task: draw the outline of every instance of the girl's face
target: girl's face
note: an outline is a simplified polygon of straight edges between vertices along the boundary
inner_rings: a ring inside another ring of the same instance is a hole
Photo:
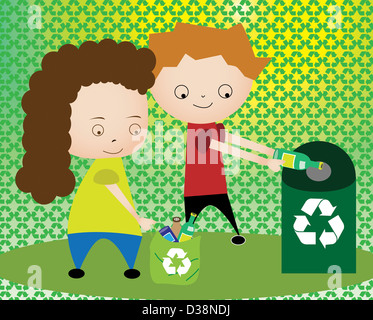
[[[147,96],[139,94],[137,90],[131,90],[126,88],[120,84],[108,83],[97,83],[86,87],[82,86],[75,101],[71,105],[72,112],[71,117],[71,127],[69,132],[72,142],[69,150],[70,154],[80,157],[96,159],[101,158],[123,157],[131,154],[138,150],[142,145],[146,137],[148,122],[148,113]]]

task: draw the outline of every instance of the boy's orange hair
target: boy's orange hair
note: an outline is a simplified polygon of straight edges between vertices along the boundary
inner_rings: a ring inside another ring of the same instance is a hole
[[[222,55],[228,65],[232,65],[238,67],[245,76],[251,79],[255,80],[267,64],[271,58],[259,58],[255,56],[249,40],[242,24],[238,24],[227,30],[181,23],[176,23],[174,30],[170,32],[154,34],[150,34],[149,43],[149,48],[155,53],[156,59],[156,65],[153,71],[156,78],[163,67],[176,67],[182,59],[185,53],[196,60],[215,56]]]

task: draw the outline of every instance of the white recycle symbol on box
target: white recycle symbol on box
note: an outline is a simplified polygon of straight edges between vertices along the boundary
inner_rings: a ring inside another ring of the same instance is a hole
[[[169,257],[164,257],[163,264],[163,266],[165,270],[168,274],[174,274],[178,273],[181,278],[181,274],[182,275],[187,273],[191,265],[191,262],[187,256],[186,258],[186,253],[183,249],[179,248],[172,248],[168,251],[167,256]],[[176,255],[179,259],[183,259],[182,261],[183,265],[180,265],[176,271],[176,267],[171,266],[172,262],[171,258],[174,258]]]
[[[324,229],[319,239],[324,248],[328,245],[332,245],[336,243],[342,233],[344,229],[344,225],[339,215],[338,215],[328,221],[329,224],[334,232],[326,232]],[[296,219],[293,226],[296,233],[298,237],[301,242],[306,245],[316,245],[316,232],[305,232],[306,227],[310,224],[306,216],[301,215],[295,216]],[[321,216],[331,216],[336,208],[332,206],[328,200],[311,198],[306,201],[301,209],[302,211],[310,216],[312,216],[316,209],[319,208],[321,212]]]

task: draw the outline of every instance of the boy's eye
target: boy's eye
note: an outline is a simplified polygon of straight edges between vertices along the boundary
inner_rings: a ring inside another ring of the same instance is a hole
[[[218,92],[219,96],[223,98],[224,99],[226,99],[232,96],[233,90],[231,86],[227,84],[224,84],[219,87]]]
[[[129,132],[133,135],[135,136],[139,134],[140,134],[141,131],[141,127],[137,124],[132,124],[129,128]]]
[[[96,136],[100,136],[104,133],[104,129],[103,126],[99,125],[95,125],[92,129],[92,133]]]
[[[189,95],[189,91],[187,87],[184,85],[179,85],[175,88],[174,92],[175,96],[179,99],[184,99]]]

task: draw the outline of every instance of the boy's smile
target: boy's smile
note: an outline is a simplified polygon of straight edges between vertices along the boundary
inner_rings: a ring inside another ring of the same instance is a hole
[[[243,104],[250,92],[253,80],[245,77],[237,67],[228,65],[221,55],[195,60],[186,54],[176,67],[164,67],[159,74],[155,84],[151,91],[155,99],[164,110],[176,118],[191,123],[209,123],[219,121],[231,115]]]
[[[212,106],[213,102],[211,102],[208,106],[202,107],[204,106],[199,106],[195,104],[192,105],[198,108],[204,108],[202,109],[208,108]]]

